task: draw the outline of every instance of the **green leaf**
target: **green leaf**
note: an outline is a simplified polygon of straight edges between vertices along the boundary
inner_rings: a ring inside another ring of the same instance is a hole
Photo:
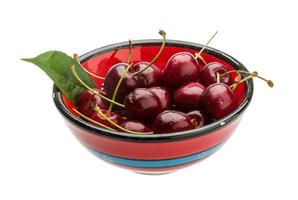
[[[91,88],[95,88],[96,86],[94,82],[75,59],[69,56],[62,52],[56,51],[50,51],[43,53],[34,58],[26,58],[21,60],[32,63],[36,65],[46,73],[54,82],[54,83],[62,92],[73,104],[77,104],[80,95],[86,90],[77,80],[73,75],[70,66],[74,65],[77,73],[81,80],[85,83]]]

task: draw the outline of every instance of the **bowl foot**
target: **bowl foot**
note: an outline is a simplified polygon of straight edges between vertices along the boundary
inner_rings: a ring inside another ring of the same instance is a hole
[[[141,171],[132,171],[138,174],[147,175],[163,175],[175,172],[176,171],[171,171],[157,172],[151,172],[147,171],[149,172]]]

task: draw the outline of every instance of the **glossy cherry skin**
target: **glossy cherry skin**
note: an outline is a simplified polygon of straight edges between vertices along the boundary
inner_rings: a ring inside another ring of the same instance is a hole
[[[171,97],[170,93],[166,88],[162,87],[150,87],[152,88],[148,88],[148,90],[156,94],[160,101],[161,102],[162,110],[167,110],[171,108]]]
[[[195,58],[191,53],[185,52],[181,52],[174,54],[169,60],[164,70],[164,84],[169,88],[176,88],[187,82],[192,82],[197,81],[198,75],[198,74],[203,67]]]
[[[105,77],[103,88],[109,98],[112,98],[114,91],[119,80],[121,76],[124,72],[127,67],[127,63],[118,63],[110,68]],[[124,77],[124,78],[120,86],[117,94],[116,101],[119,103],[123,103],[125,96],[136,88],[138,87],[138,81],[134,76],[129,73]]]
[[[91,91],[87,90],[81,94],[79,100],[78,107],[78,111],[88,117],[92,114],[94,110],[93,109],[96,105],[101,108],[103,109],[107,109],[107,106],[104,100],[100,97],[92,93]],[[101,91],[100,91],[96,88],[93,89],[95,90],[103,95],[106,95]]]
[[[234,93],[230,88],[230,87],[225,84],[221,83],[216,83],[211,85],[206,88],[202,99],[203,107],[202,107],[204,112],[210,117],[214,119],[219,119],[225,117],[237,108],[237,99]]]
[[[125,97],[124,103],[128,119],[134,119],[149,123],[153,121],[160,112],[162,112],[162,108],[161,103],[157,95],[154,93],[145,88],[137,88]]]
[[[172,110],[168,110],[159,114],[153,124],[152,129],[154,132],[155,133],[171,133],[188,130],[196,128],[192,121],[190,117],[184,113],[178,111]]]
[[[220,63],[216,62],[213,62],[206,64],[203,68],[199,73],[198,79],[200,83],[204,85],[206,87],[214,83],[217,83],[217,73],[222,74],[228,71],[224,65]],[[223,75],[220,79],[220,82],[225,84],[230,85],[232,84],[231,76],[228,74],[224,76]]]
[[[124,122],[124,120],[122,116],[113,112],[107,113],[109,112],[105,109],[101,109],[102,113],[108,117],[110,119],[117,124],[120,124]],[[93,120],[103,124],[110,127],[114,129],[118,129],[107,120],[98,113],[94,111],[91,115],[90,118],[93,119]]]
[[[145,124],[139,121],[133,120],[129,120],[124,122],[119,126],[121,126],[126,129],[137,132],[143,133],[145,134],[151,131]]]
[[[192,121],[196,128],[198,128],[204,126],[206,123],[206,118],[204,114],[199,110],[194,110],[187,113],[187,114],[192,120]]]
[[[146,70],[141,73],[137,75],[135,75],[135,77],[138,81],[139,87],[146,88],[157,86],[161,85],[163,80],[163,76],[162,72],[159,68],[152,64]],[[149,63],[150,62],[138,62],[131,67],[131,74],[134,75],[134,73],[146,67]]]
[[[178,110],[184,111],[188,111],[198,109],[201,107],[201,99],[203,95],[205,88],[204,86],[197,82],[191,82],[183,85],[176,90],[173,96],[174,103],[176,106]]]

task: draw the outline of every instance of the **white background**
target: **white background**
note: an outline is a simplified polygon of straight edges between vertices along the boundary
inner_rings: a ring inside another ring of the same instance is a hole
[[[57,0],[45,1],[31,0],[21,1],[11,0],[0,2],[0,49],[1,55],[0,142],[0,199],[122,199],[137,200],[171,199],[297,199],[298,172],[297,155],[298,151],[297,110],[297,54],[298,37],[297,24],[298,12],[294,0],[272,1],[161,1],[150,0],[146,1],[67,1]],[[166,29],[168,38],[203,43],[218,29],[219,33],[210,46],[224,51],[237,58],[251,70],[258,70],[260,74],[275,81],[275,89],[269,89],[264,82],[255,79],[255,96],[240,125],[233,136],[219,152],[201,163],[186,169],[171,174],[160,176],[147,176],[137,174],[111,166],[94,157],[82,147],[69,131],[54,106],[51,97],[52,82],[37,67],[19,60],[23,57],[32,57],[44,51],[55,49],[71,54],[75,52],[80,54],[105,45],[131,39],[159,38],[157,32],[159,28]]]

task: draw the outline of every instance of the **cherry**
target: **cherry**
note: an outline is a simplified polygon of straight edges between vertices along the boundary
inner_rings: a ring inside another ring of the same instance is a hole
[[[193,129],[195,128],[195,126],[192,121],[190,117],[184,113],[178,111],[172,110],[168,110],[159,114],[153,124],[152,128],[155,134],[156,133],[171,133],[176,132]]]
[[[160,101],[161,102],[162,110],[166,110],[170,109],[171,105],[171,100],[170,93],[166,88],[162,87],[150,87],[152,88],[148,88],[148,90],[156,94]]]
[[[162,110],[161,102],[156,94],[144,88],[137,88],[125,97],[124,103],[126,110],[127,117],[130,119],[135,119],[140,120],[144,122],[152,122],[156,117]]]
[[[101,111],[101,113],[94,110],[94,112],[90,115],[90,119],[91,119],[95,121],[105,125],[112,128],[115,128],[113,124],[112,124],[105,118],[101,115],[103,114],[115,123],[118,124],[120,124],[125,121],[124,120],[121,115],[117,114],[113,112],[109,112],[105,109],[100,109]]]
[[[188,111],[192,110],[199,109],[201,105],[201,99],[203,95],[205,88],[204,86],[197,82],[189,82],[191,83],[187,83],[180,87],[176,90],[173,96],[174,104],[176,105],[177,109],[184,111]]]
[[[83,114],[87,116],[90,116],[93,112],[94,105],[104,109],[107,109],[106,102],[100,97],[95,95],[92,91],[88,90],[87,90],[81,94],[79,100],[78,106],[78,110]],[[94,90],[100,93],[104,93],[103,92],[95,88],[92,90]],[[104,95],[106,94],[102,94]]]
[[[183,84],[189,82],[197,81],[199,71],[203,68],[203,67],[191,53],[185,52],[179,52],[175,54],[174,54],[169,60],[164,70],[164,83],[167,87],[171,88],[175,88],[178,87]]]
[[[152,64],[151,63],[151,66],[149,62],[139,62],[135,64],[130,68],[130,72],[133,76],[134,75],[133,72],[137,72],[145,68],[149,65],[150,65],[147,69],[140,73],[135,76],[135,77],[138,81],[139,85],[139,87],[150,88],[148,87],[158,86],[162,84],[163,75],[161,70],[159,68]]]
[[[200,72],[198,76],[199,82],[203,84],[206,87],[214,83],[217,83],[217,73],[222,74],[228,71],[224,65],[220,63],[216,62],[212,62],[207,64],[206,64]],[[220,77],[220,82],[228,85],[232,84],[232,80],[230,74],[226,74],[226,75]]]
[[[199,110],[194,110],[187,113],[187,115],[192,119],[193,125],[194,123],[197,128],[201,127],[205,125],[207,120],[206,121],[206,116]]]
[[[206,88],[203,94],[202,103],[204,112],[210,117],[214,119],[219,119],[225,117],[237,108],[237,99],[234,93],[230,88],[230,87],[225,84],[221,83],[214,83]]]
[[[149,133],[152,131],[143,123],[139,121],[133,120],[129,120],[124,122],[119,126],[121,126],[126,129],[131,131],[143,133],[146,134],[144,133]]]
[[[106,93],[109,98],[112,98],[117,84],[121,76],[125,72],[127,65],[126,63],[118,63],[110,68],[106,75],[104,82],[103,89]],[[123,103],[125,96],[136,88],[139,87],[138,82],[138,81],[134,76],[129,73],[127,73],[124,78],[119,89],[115,100],[120,103]]]
[[[205,49],[209,43],[210,43],[217,33],[217,30],[208,41],[202,48],[200,51],[195,53],[195,56],[188,52],[179,52],[175,54],[169,59],[167,64],[164,70],[164,82],[167,87],[172,88],[176,88],[185,83],[198,81],[197,80],[198,76],[198,74],[202,69],[205,63],[204,59],[202,58],[201,54]]]

